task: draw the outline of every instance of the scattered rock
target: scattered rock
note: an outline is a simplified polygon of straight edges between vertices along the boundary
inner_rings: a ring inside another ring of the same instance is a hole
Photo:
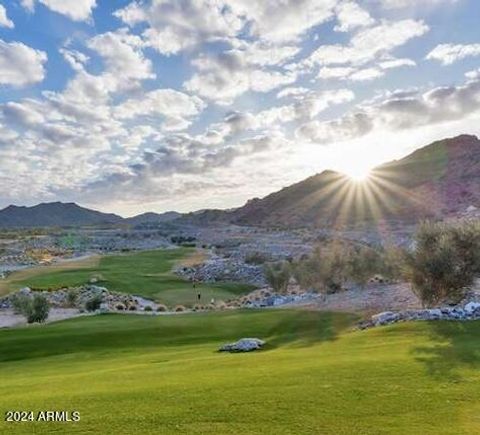
[[[242,338],[236,342],[223,345],[219,350],[221,352],[248,352],[252,351],[259,350],[265,345],[265,341],[257,338]]]
[[[388,311],[373,315],[370,320],[362,322],[358,325],[360,329],[363,329],[406,321],[429,321],[436,320],[461,321],[480,320],[480,303],[476,302],[470,302],[466,304],[454,307],[446,307],[429,309],[409,310],[396,312]]]

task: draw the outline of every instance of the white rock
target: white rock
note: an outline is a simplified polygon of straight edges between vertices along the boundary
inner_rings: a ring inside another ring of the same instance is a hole
[[[236,342],[223,345],[218,351],[237,352],[247,352],[261,349],[265,345],[265,341],[261,340],[257,338],[242,338]]]
[[[465,311],[470,314],[474,312],[475,310],[480,309],[480,303],[476,302],[470,302],[466,304],[464,308]]]
[[[393,312],[389,311],[385,312],[383,312],[372,316],[371,319],[375,324],[381,324],[392,321],[393,320],[397,317],[397,314]]]

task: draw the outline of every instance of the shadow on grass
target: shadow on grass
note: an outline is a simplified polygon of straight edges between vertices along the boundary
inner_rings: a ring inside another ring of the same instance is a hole
[[[461,378],[459,371],[463,368],[480,369],[480,321],[462,322],[453,322],[439,321],[437,322],[428,322],[428,326],[432,345],[428,346],[416,347],[414,351],[417,360],[424,364],[429,375],[433,377],[452,380],[460,380]]]
[[[214,352],[222,344],[234,341],[244,337],[256,337],[264,339],[269,343],[265,351],[283,346],[308,346],[318,342],[335,340],[339,333],[349,328],[355,320],[355,316],[346,314],[293,310],[271,310],[253,311],[243,311],[191,314],[168,316],[146,316],[111,314],[71,320],[48,325],[0,331],[0,362],[24,360],[70,354],[102,356],[124,352],[153,351],[174,347],[206,345]]]
[[[307,347],[320,342],[331,341],[336,340],[341,333],[351,328],[354,323],[359,318],[352,314],[327,312],[320,313],[313,311],[297,311],[297,315],[280,318],[278,322],[269,329],[268,334],[268,343],[265,350],[286,346],[297,347],[295,348]]]

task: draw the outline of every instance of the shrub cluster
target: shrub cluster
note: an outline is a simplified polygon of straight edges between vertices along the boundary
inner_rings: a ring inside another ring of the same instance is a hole
[[[293,263],[293,275],[302,288],[314,289],[324,293],[334,293],[344,289],[347,283],[353,283],[363,288],[373,276],[377,274],[388,280],[398,280],[401,276],[403,251],[397,248],[378,249],[366,246],[354,245],[343,242],[331,242],[325,245],[317,247],[312,254]]]
[[[406,277],[411,283],[414,291],[425,306],[432,306],[446,301],[457,302],[463,297],[465,289],[473,284],[475,277],[480,276],[480,221],[451,224],[426,222],[420,225],[415,236],[414,250],[407,256],[405,264]]]

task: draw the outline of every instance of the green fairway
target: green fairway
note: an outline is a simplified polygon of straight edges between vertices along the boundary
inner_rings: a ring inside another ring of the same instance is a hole
[[[107,433],[130,434],[196,433],[241,434],[479,434],[480,422],[480,323],[420,322],[352,332],[350,328],[355,319],[350,315],[312,312],[267,310],[153,317],[132,315],[107,315],[73,320],[45,326],[0,331],[0,409],[4,412],[8,410],[53,410],[80,411],[80,423],[0,423],[0,433]],[[266,350],[249,354],[224,354],[215,352],[220,344],[245,336],[255,336],[269,341]]]
[[[15,273],[8,279],[7,285],[11,291],[26,286],[37,289],[46,289],[51,290],[66,287],[77,286],[88,283],[93,276],[99,278],[98,285],[104,286],[111,290],[147,297],[169,305],[181,304],[192,305],[197,302],[197,291],[201,293],[201,303],[208,303],[213,297],[217,300],[224,300],[229,299],[252,290],[253,286],[243,284],[231,283],[199,284],[194,292],[191,283],[175,275],[171,271],[175,264],[184,260],[195,254],[195,250],[188,248],[148,251],[129,254],[99,257],[94,263],[89,259],[84,262],[76,262],[71,265],[64,263],[60,266],[37,268],[33,271],[28,270]]]

